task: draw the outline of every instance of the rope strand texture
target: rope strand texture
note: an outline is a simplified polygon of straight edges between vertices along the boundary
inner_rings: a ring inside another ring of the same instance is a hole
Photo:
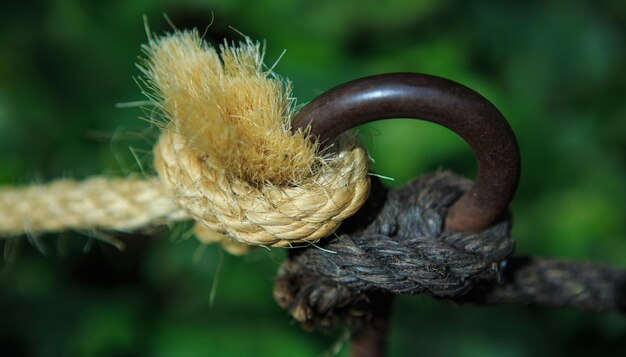
[[[340,150],[336,162],[323,171],[304,187],[283,187],[268,185],[257,187],[243,180],[227,180],[221,171],[206,163],[210,159],[191,147],[183,136],[166,132],[155,147],[155,166],[163,182],[173,193],[180,205],[199,223],[217,232],[222,232],[240,242],[252,245],[286,246],[293,243],[316,241],[331,234],[344,219],[354,214],[366,199],[369,192],[369,180],[367,176],[367,158],[364,149]]]
[[[0,188],[0,236],[9,236],[50,232],[58,232],[67,230],[100,229],[124,231],[133,231],[161,224],[189,219],[188,215],[177,206],[157,179],[117,179],[102,177],[94,177],[83,181],[59,180],[43,185],[36,185]]]
[[[294,243],[314,242],[332,233],[344,219],[355,213],[365,201],[369,193],[368,160],[366,153],[350,136],[344,136],[333,142],[321,144],[312,139],[306,131],[291,132],[291,119],[294,114],[294,100],[290,96],[290,86],[272,72],[263,71],[263,55],[259,45],[247,40],[236,47],[226,44],[220,47],[220,53],[203,42],[196,31],[178,33],[151,41],[146,49],[148,58],[143,69],[149,86],[155,91],[154,100],[163,117],[161,137],[154,150],[155,167],[164,185],[182,208],[202,226],[240,242],[251,245],[288,246]]]
[[[349,133],[323,145],[312,138],[307,130],[291,131],[291,119],[295,113],[295,101],[290,95],[290,85],[271,71],[264,71],[263,52],[260,45],[247,39],[237,46],[224,44],[217,50],[204,42],[196,31],[178,32],[159,38],[151,38],[143,48],[148,58],[139,66],[145,76],[143,83],[159,118],[152,118],[162,131],[154,150],[155,167],[160,179],[136,180],[94,178],[81,182],[66,180],[20,188],[5,188],[0,191],[0,236],[73,229],[107,229],[127,231],[184,219],[195,219],[195,233],[202,242],[221,242],[232,253],[246,250],[240,245],[288,246],[294,243],[314,242],[331,234],[344,219],[354,214],[367,199],[369,193],[368,156]]]
[[[504,260],[514,251],[514,243],[509,234],[511,226],[509,220],[504,220],[481,232],[475,233],[449,233],[442,230],[446,209],[465,191],[471,187],[471,181],[446,172],[422,177],[403,189],[390,192],[384,206],[376,218],[365,228],[319,245],[322,249],[309,248],[291,252],[290,257],[281,267],[277,275],[274,295],[280,305],[307,327],[334,325],[338,319],[354,318],[360,321],[363,312],[354,313],[355,307],[364,302],[366,292],[377,291],[398,294],[416,294],[425,292],[438,297],[451,297],[466,294],[478,280],[499,280]]]
[[[470,182],[451,173],[442,172],[425,176],[398,190],[380,193],[376,200],[383,203],[370,206],[371,202],[344,224],[345,233],[337,239],[323,242],[314,247],[290,250],[289,258],[282,264],[275,281],[274,295],[278,303],[307,329],[321,328],[343,323],[359,328],[371,317],[372,301],[381,294],[412,294],[425,293],[457,303],[534,305],[548,307],[573,307],[594,311],[616,310],[626,313],[626,270],[578,262],[527,257],[510,256],[514,249],[514,243],[510,236],[510,220],[508,216],[480,233],[449,233],[441,230],[446,209],[458,197],[470,187]]]

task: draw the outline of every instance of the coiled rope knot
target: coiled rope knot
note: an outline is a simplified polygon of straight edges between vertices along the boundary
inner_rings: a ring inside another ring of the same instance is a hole
[[[202,236],[210,235],[212,231],[226,235],[242,243],[252,245],[285,246],[301,242],[314,242],[332,233],[344,219],[355,213],[367,197],[369,190],[369,180],[367,176],[367,156],[361,147],[341,148],[336,156],[334,164],[313,177],[304,185],[289,187],[269,185],[255,186],[244,180],[225,177],[221,169],[214,166],[209,157],[191,147],[185,137],[174,133],[164,133],[155,148],[155,166],[163,183],[168,188],[179,204],[200,226],[196,228],[196,233]]]
[[[314,242],[332,233],[344,219],[356,212],[365,201],[369,192],[368,155],[349,134],[321,144],[305,130],[291,130],[291,118],[294,113],[294,100],[290,96],[290,86],[274,73],[263,69],[263,54],[259,44],[248,40],[236,46],[225,44],[220,47],[220,53],[202,41],[196,31],[175,33],[169,36],[151,40],[145,48],[148,58],[142,68],[147,78],[146,83],[154,92],[153,98],[163,117],[160,138],[154,149],[155,167],[163,184],[182,209],[197,222],[195,231],[200,240],[229,242],[229,238],[248,245],[285,246],[303,242]]]
[[[350,232],[319,246],[325,250],[311,248],[291,251],[289,259],[282,265],[276,278],[274,294],[279,304],[290,312],[294,318],[308,328],[331,326],[342,320],[352,324],[362,323],[367,317],[367,293],[374,291],[397,294],[411,294],[426,293],[438,297],[448,298],[460,296],[468,292],[477,281],[500,279],[502,267],[514,249],[514,243],[510,236],[511,223],[508,218],[502,219],[483,231],[473,233],[445,232],[442,227],[448,208],[460,195],[471,187],[471,181],[448,172],[441,172],[420,178],[402,189],[388,192],[386,201],[374,220],[361,230]]]

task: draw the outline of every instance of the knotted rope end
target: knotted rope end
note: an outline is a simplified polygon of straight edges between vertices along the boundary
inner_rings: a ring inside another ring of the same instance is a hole
[[[292,131],[291,120],[295,112],[295,99],[291,97],[291,84],[264,66],[262,46],[247,38],[237,45],[225,43],[217,49],[205,43],[196,31],[185,31],[150,40],[144,48],[147,57],[140,67],[145,75],[146,90],[160,113],[159,126],[162,134],[154,149],[156,169],[164,185],[182,208],[201,225],[203,230],[210,229],[247,245],[286,246],[302,242],[313,242],[332,233],[344,219],[355,213],[364,202],[369,192],[368,159],[364,149],[358,146],[352,135],[345,135],[334,141],[323,144],[311,138],[308,130]]]

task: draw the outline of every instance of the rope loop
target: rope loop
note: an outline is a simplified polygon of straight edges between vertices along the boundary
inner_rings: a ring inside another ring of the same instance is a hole
[[[202,241],[225,241],[224,236],[247,245],[289,246],[295,243],[314,242],[332,233],[344,219],[355,213],[367,198],[369,191],[368,156],[351,135],[347,134],[322,144],[311,136],[306,129],[291,132],[291,120],[295,112],[294,100],[291,96],[290,84],[271,71],[264,70],[262,47],[248,38],[236,45],[225,43],[217,50],[204,42],[196,31],[186,31],[151,40],[146,48],[147,58],[142,67],[154,101],[162,117],[160,138],[154,149],[154,164],[161,181],[181,208],[200,225],[195,231]]]
[[[190,146],[186,137],[170,132],[164,132],[154,149],[155,167],[163,183],[169,190],[178,203],[197,223],[210,230],[224,234],[239,242],[251,245],[286,246],[303,242],[314,242],[331,234],[343,220],[356,212],[367,198],[369,193],[368,160],[365,150],[359,146],[341,147],[331,165],[321,170],[305,184],[295,187],[284,187],[269,185],[257,186],[240,179],[227,179],[220,168],[215,166],[209,157]],[[200,233],[206,229],[196,229],[196,233]]]

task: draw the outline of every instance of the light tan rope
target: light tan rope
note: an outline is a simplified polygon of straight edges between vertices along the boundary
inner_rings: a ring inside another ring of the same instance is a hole
[[[294,243],[314,242],[331,234],[344,219],[354,214],[366,200],[369,193],[368,156],[351,135],[344,135],[335,141],[321,144],[312,139],[306,131],[291,132],[291,119],[295,112],[289,84],[270,71],[263,70],[263,54],[259,44],[247,40],[237,46],[224,44],[219,52],[202,41],[197,32],[179,32],[160,38],[152,38],[144,49],[148,59],[139,67],[145,75],[144,84],[161,118],[152,118],[162,131],[154,150],[154,166],[160,178],[142,180],[95,177],[85,181],[59,180],[49,184],[0,189],[0,236],[74,229],[107,229],[129,231],[174,221],[192,219],[196,221],[195,233],[202,242],[219,242],[232,252],[243,252],[243,245],[288,246]]]
[[[242,180],[226,180],[220,171],[208,163],[210,159],[189,146],[187,140],[181,135],[165,133],[155,147],[155,166],[165,186],[169,187],[181,206],[199,223],[213,230],[224,233],[240,242],[253,245],[283,246],[304,241],[312,242],[331,234],[344,219],[354,214],[366,199],[369,192],[369,180],[367,174],[367,157],[363,148],[342,149],[335,161],[303,185],[295,187],[283,187],[268,185],[256,187]]]
[[[101,177],[94,177],[83,181],[59,180],[47,184],[0,188],[0,237],[45,232],[58,232],[67,230],[98,229],[125,231],[132,231],[161,224],[189,219],[188,215],[177,206],[174,200],[169,197],[158,179],[141,180],[137,179],[117,179]]]

